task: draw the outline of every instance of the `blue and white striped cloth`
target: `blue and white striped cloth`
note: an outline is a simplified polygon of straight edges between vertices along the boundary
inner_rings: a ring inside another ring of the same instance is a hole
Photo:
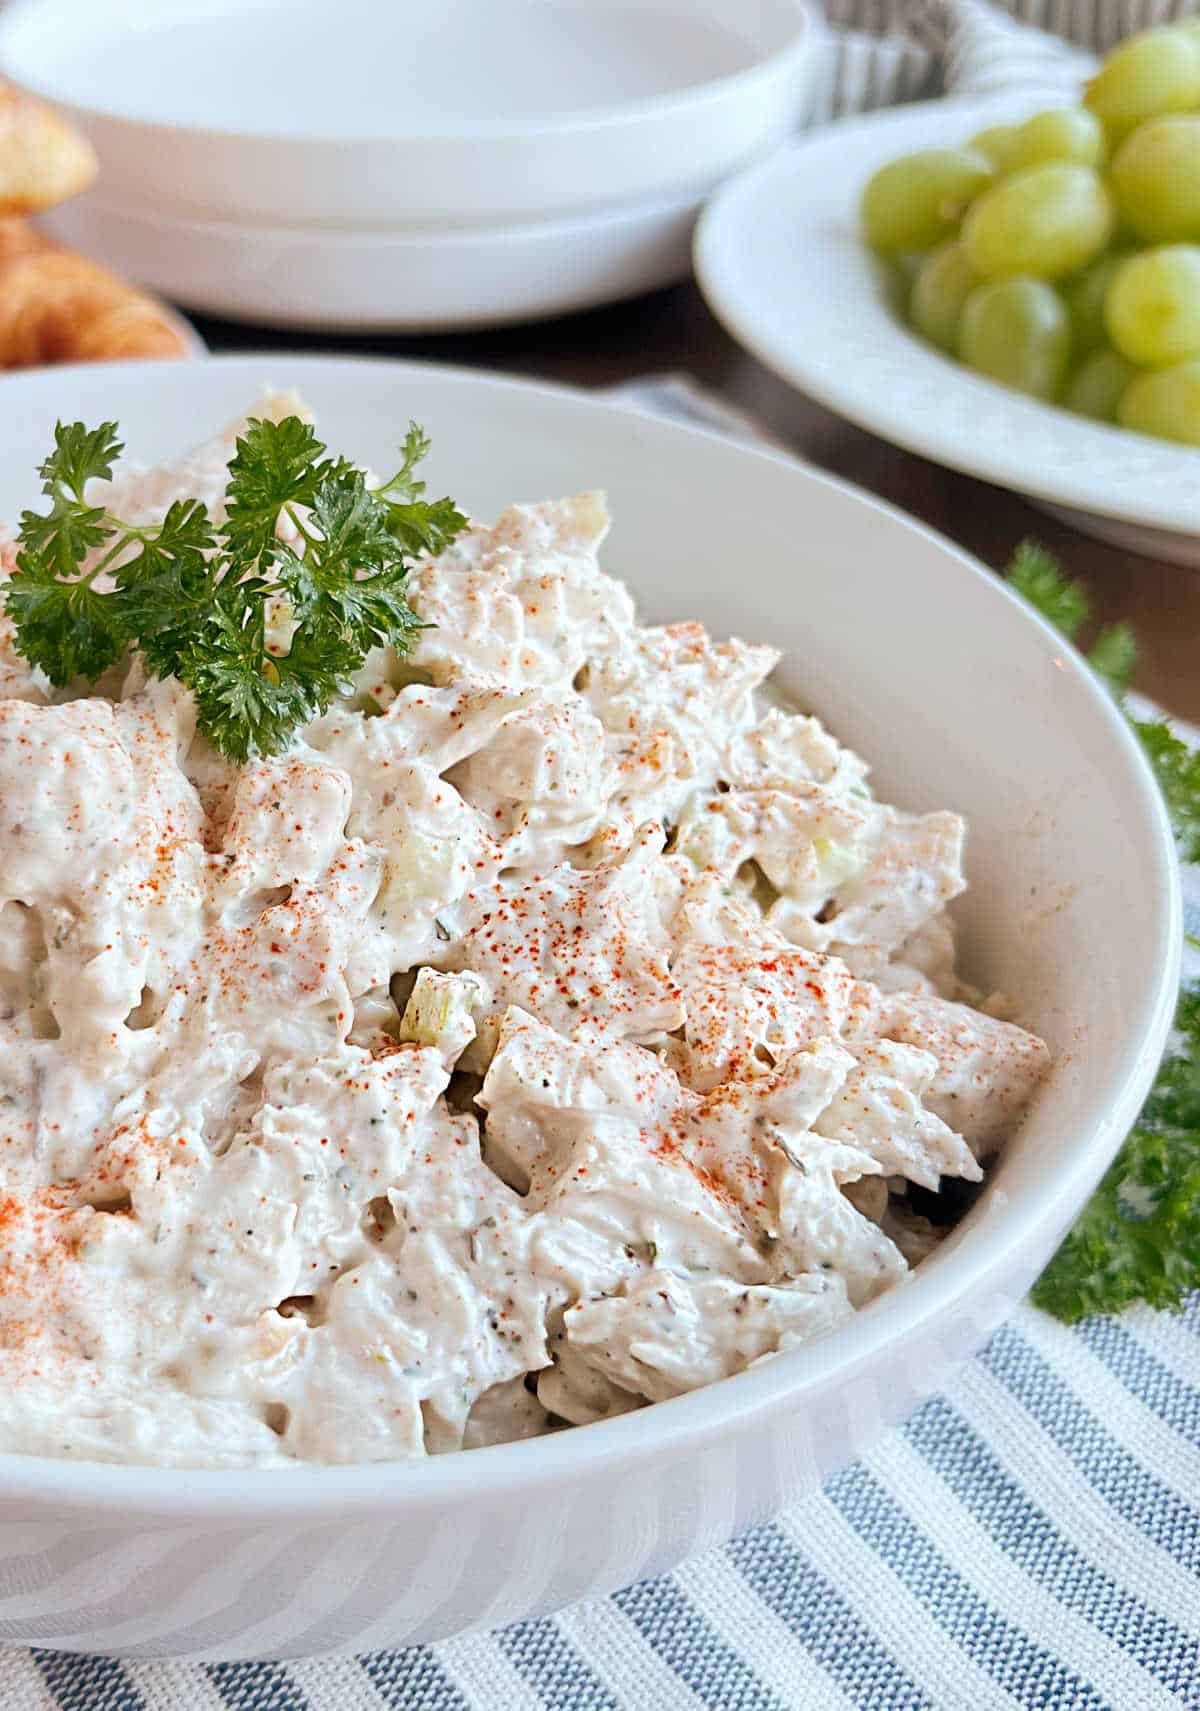
[[[0,1649],[0,1711],[1200,1711],[1200,1295],[1177,1317],[1142,1310],[1068,1330],[1024,1307],[970,1366],[871,1454],[772,1523],[663,1577],[548,1619],[421,1649],[285,1664],[136,1663],[34,1650]],[[984,11],[979,0],[830,0],[831,17],[843,28],[831,47],[820,112],[838,112],[931,92],[942,79],[978,90],[1011,79],[1052,84],[1078,62],[1063,49]],[[1187,6],[1187,0],[1010,0],[1019,17],[1093,46]],[[736,435],[754,427],[678,381],[632,388],[645,408],[698,418]],[[1200,868],[1184,872],[1188,932],[1200,938]],[[1200,978],[1200,956],[1191,953],[1186,975]]]

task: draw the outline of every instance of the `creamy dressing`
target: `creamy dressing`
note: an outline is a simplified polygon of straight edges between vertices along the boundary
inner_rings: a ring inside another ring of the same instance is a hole
[[[140,669],[77,696],[55,692],[0,636],[0,1448],[198,1466],[377,1460],[468,1447],[604,1418],[711,1382],[835,1328],[908,1273],[938,1239],[907,1195],[953,1176],[977,1181],[1047,1066],[1041,1041],[963,1000],[946,905],[962,888],[962,822],[952,813],[907,814],[873,800],[863,764],[810,717],[779,707],[765,688],[775,651],[711,638],[696,624],[641,628],[628,593],[597,566],[608,517],[601,496],[510,509],[413,571],[412,602],[431,623],[407,658],[372,654],[354,691],[280,756],[236,770],[198,739],[188,692]],[[218,506],[236,427],[174,468],[119,474],[107,499],[126,516],[150,522],[183,493]]]

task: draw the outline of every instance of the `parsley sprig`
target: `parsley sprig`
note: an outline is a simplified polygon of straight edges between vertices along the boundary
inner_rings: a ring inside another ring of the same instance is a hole
[[[1192,749],[1172,732],[1166,720],[1142,721],[1127,712],[1132,729],[1142,745],[1164,797],[1183,860],[1200,863],[1200,751]],[[1010,584],[1070,640],[1074,640],[1088,619],[1091,607],[1083,584],[1065,578],[1054,555],[1036,543],[1024,542],[1018,547],[1007,574]],[[1086,658],[1120,703],[1138,663],[1136,640],[1128,624],[1115,624],[1102,629]]]
[[[1074,641],[1090,615],[1090,601],[1086,590],[1080,582],[1064,577],[1057,559],[1045,548],[1035,542],[1025,541],[1018,546],[1007,573],[1008,582],[1057,629],[1070,640]],[[1136,641],[1128,624],[1116,624],[1103,628],[1087,657],[1093,668],[1115,694],[1120,695],[1129,686],[1137,663]]]
[[[1200,1286],[1200,984],[1183,991],[1175,1021],[1176,1036],[1135,1127],[1086,1208],[1031,1293],[1034,1303],[1068,1324],[1093,1313],[1115,1313],[1140,1300],[1156,1307],[1178,1307],[1187,1293]],[[1183,860],[1200,862],[1200,758],[1162,721],[1141,721],[1126,712],[1162,789]],[[1065,579],[1056,560],[1044,549],[1028,542],[1017,550],[1008,580],[1056,627],[1073,640],[1089,616],[1089,602],[1083,585]],[[1126,624],[1103,629],[1087,658],[1120,702],[1136,668],[1136,641]]]
[[[363,472],[343,458],[329,458],[310,425],[293,416],[278,422],[251,420],[230,461],[223,523],[216,525],[198,499],[175,501],[159,525],[134,525],[86,499],[88,482],[108,478],[123,448],[115,425],[57,424],[53,451],[39,469],[49,509],[22,513],[16,567],[4,595],[20,651],[58,686],[98,678],[137,648],[154,676],[178,678],[194,694],[199,728],[219,751],[237,762],[279,751],[349,683],[372,647],[388,644],[403,654],[422,624],[406,598],[407,573],[417,555],[440,552],[467,523],[451,499],[428,500],[416,472],[430,445],[415,423],[407,431],[398,472],[379,489],[368,488]],[[294,525],[299,548],[277,538],[281,516]]]
[[[1186,1294],[1200,1286],[1200,986],[1184,991],[1176,1017],[1177,1047],[1165,1060],[1136,1125],[1088,1205],[1032,1291],[1034,1303],[1068,1324],[1093,1313],[1116,1314],[1139,1300],[1158,1308],[1178,1308]]]

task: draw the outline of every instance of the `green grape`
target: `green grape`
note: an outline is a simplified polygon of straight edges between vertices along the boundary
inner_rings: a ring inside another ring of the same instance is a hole
[[[1066,308],[1051,285],[1027,277],[986,281],[969,294],[964,307],[957,350],[965,365],[1019,390],[1047,399],[1054,399],[1062,383],[1070,351],[1070,329]]]
[[[952,240],[927,257],[916,276],[909,301],[909,315],[913,325],[930,342],[948,351],[955,350],[962,311],[967,296],[979,282],[979,277],[970,266],[961,243]]]
[[[985,129],[971,138],[968,145],[969,149],[986,157],[1000,174],[1010,169],[1019,134],[1020,127],[1013,125],[1002,125]]]
[[[933,248],[954,233],[968,204],[995,176],[989,160],[967,149],[927,149],[892,162],[877,171],[868,183],[862,197],[861,216],[867,240],[875,249],[886,252],[923,251]]]
[[[971,265],[985,278],[1023,274],[1053,280],[1084,267],[1105,248],[1113,227],[1113,208],[1103,183],[1094,171],[1077,165],[1059,163],[1030,168],[1000,180],[973,203],[963,224],[963,238]]]
[[[1163,367],[1200,353],[1200,246],[1177,245],[1148,250],[1126,259],[1117,271],[1105,299],[1105,324],[1114,346],[1127,360],[1146,367]]]
[[[1125,389],[1118,408],[1118,420],[1122,426],[1137,432],[1200,447],[1200,359],[1193,358],[1171,367],[1140,375]]]
[[[908,294],[926,258],[923,253],[904,252],[887,257],[887,262],[903,291],[903,300],[907,301]]]
[[[1061,289],[1071,320],[1073,355],[1078,358],[1089,354],[1107,343],[1107,332],[1104,319],[1104,304],[1108,288],[1124,259],[1122,254],[1103,256],[1074,277],[1062,283]]]
[[[1054,162],[1067,162],[1090,167],[1099,166],[1105,158],[1106,142],[1103,128],[1098,118],[1085,107],[1046,110],[1034,116],[1019,126],[1006,150],[1006,160],[999,170],[1009,172]]]
[[[1122,220],[1143,242],[1160,243],[1200,238],[1200,115],[1166,115],[1146,122],[1131,133],[1121,145],[1112,163],[1110,185]]]
[[[907,254],[877,256],[884,293],[894,313],[902,317],[907,316],[909,300],[914,280],[924,258]]]
[[[1068,383],[1062,401],[1068,409],[1098,420],[1112,422],[1116,420],[1119,403],[1126,389],[1139,371],[1117,353],[1108,348],[1095,351],[1084,361]]]
[[[1167,113],[1186,112],[1200,106],[1200,39],[1177,29],[1162,29],[1139,34],[1120,44],[1107,56],[1096,75],[1086,85],[1085,102],[1115,139],[1123,136],[1145,120]]]

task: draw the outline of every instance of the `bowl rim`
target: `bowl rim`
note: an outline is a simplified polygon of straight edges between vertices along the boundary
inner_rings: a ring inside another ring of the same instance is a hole
[[[812,0],[768,0],[791,15],[792,31],[784,44],[766,51],[753,42],[754,58],[740,69],[687,85],[683,89],[616,102],[591,110],[569,110],[524,123],[511,120],[455,120],[453,128],[423,127],[411,130],[360,134],[346,139],[333,132],[301,133],[215,124],[195,125],[163,118],[147,118],[61,93],[51,80],[8,69],[9,42],[35,14],[46,11],[46,0],[12,0],[0,17],[0,70],[21,88],[72,113],[149,138],[152,133],[241,146],[320,151],[467,144],[538,146],[594,134],[599,139],[622,127],[670,120],[729,100],[752,99],[762,87],[793,71],[811,50],[819,28]],[[93,15],[92,0],[51,0],[61,13]],[[722,0],[733,20],[739,15],[736,0]]]
[[[1155,940],[1147,948],[1145,984],[1122,1050],[1114,1056],[1079,1145],[1059,1173],[1036,1192],[1008,1198],[987,1227],[973,1229],[830,1335],[709,1386],[613,1419],[544,1436],[417,1460],[240,1468],[172,1466],[0,1453],[5,1505],[28,1504],[122,1520],[135,1516],[150,1522],[201,1520],[230,1525],[266,1519],[308,1521],[438,1509],[463,1500],[485,1504],[491,1492],[549,1492],[646,1463],[665,1452],[679,1457],[725,1437],[740,1423],[801,1409],[804,1398],[833,1382],[843,1386],[885,1350],[917,1337],[954,1312],[1038,1234],[1065,1228],[1134,1122],[1160,1061],[1177,1004],[1183,932],[1179,863],[1166,808],[1144,755],[1121,712],[1077,651],[978,560],[934,529],[855,485],[776,450],[732,439],[709,428],[652,417],[627,400],[588,395],[586,390],[456,365],[366,356],[323,356],[284,350],[217,355],[173,375],[243,368],[250,388],[261,384],[265,361],[297,384],[348,367],[445,379],[449,387],[478,385],[602,414],[742,460],[774,466],[796,485],[826,488],[923,538],[1053,645],[1060,668],[1074,677],[1127,769],[1131,803],[1149,836],[1155,864],[1142,881],[1157,896]],[[9,393],[45,385],[52,376],[151,376],[161,366],[126,362],[33,371],[8,380]]]
[[[1200,470],[1197,450],[1085,417],[969,370],[913,332],[887,302],[879,261],[858,239],[850,263],[843,254],[845,231],[830,229],[828,209],[806,213],[796,180],[829,164],[820,157],[836,154],[847,200],[871,151],[868,139],[892,137],[889,158],[916,149],[963,142],[979,127],[1018,120],[1055,103],[1045,89],[925,100],[846,118],[800,137],[728,179],[705,204],[693,237],[693,262],[697,282],[710,308],[736,341],[786,383],[867,432],[937,464],[1053,505],[1189,539],[1200,539],[1200,503],[1187,508],[1147,492],[1130,495],[1112,475],[1123,448],[1151,448],[1160,463],[1170,462],[1184,492]],[[870,313],[869,335],[887,339],[887,360],[903,355],[907,371],[965,414],[971,406],[1005,410],[1004,435],[992,426],[983,444],[942,424],[956,419],[950,410],[903,408],[862,360],[835,376],[788,344],[748,306],[736,239],[768,197],[773,207],[795,209],[794,232],[838,250],[833,266],[841,292],[824,279],[821,302],[837,304],[846,324],[823,326],[809,345],[823,353],[837,335],[862,337],[863,314]],[[1108,480],[1092,475],[1079,457],[1035,462],[1022,448],[1031,429],[1044,435],[1052,423],[1072,447],[1089,445],[1093,462],[1102,455]],[[876,275],[872,291],[861,288],[864,269]]]
[[[704,191],[692,186],[634,201],[608,202],[566,213],[455,224],[412,223],[400,226],[288,224],[263,221],[250,217],[221,217],[127,199],[90,190],[64,207],[86,206],[88,214],[129,223],[166,240],[181,236],[257,245],[265,240],[274,245],[355,253],[467,252],[481,244],[509,244],[563,242],[600,237],[698,212],[705,200]]]

